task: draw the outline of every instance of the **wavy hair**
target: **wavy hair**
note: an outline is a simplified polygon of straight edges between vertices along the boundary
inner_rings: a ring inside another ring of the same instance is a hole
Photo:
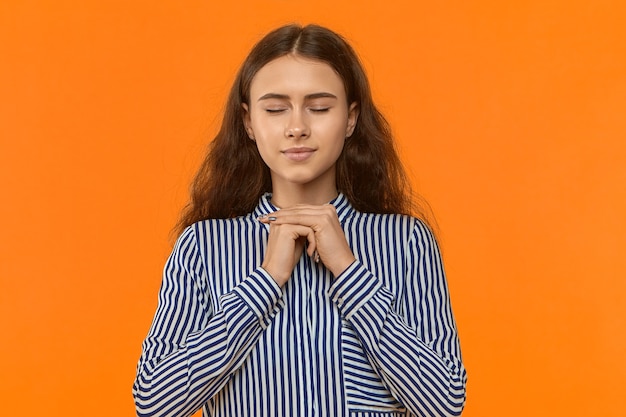
[[[264,65],[277,58],[290,54],[326,63],[333,68],[343,81],[348,103],[357,103],[359,117],[353,134],[347,139],[336,166],[336,186],[360,212],[410,214],[422,219],[432,228],[434,220],[428,204],[418,196],[414,196],[404,169],[396,151],[391,130],[387,121],[375,106],[367,77],[355,51],[341,36],[326,28],[316,25],[301,26],[293,24],[281,27],[269,33],[254,46],[240,68],[229,94],[220,129],[213,141],[191,185],[190,198],[173,232],[179,234],[186,227],[198,221],[211,218],[229,218],[247,214],[255,208],[261,195],[272,190],[270,172],[261,157],[254,142],[249,139],[244,127],[242,102],[249,105],[250,86],[255,75]]]

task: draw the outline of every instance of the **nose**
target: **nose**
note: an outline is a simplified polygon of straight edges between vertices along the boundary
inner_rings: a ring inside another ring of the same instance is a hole
[[[308,137],[310,133],[309,127],[307,122],[302,112],[298,111],[294,111],[289,119],[287,126],[285,128],[285,137],[292,139],[300,139]]]

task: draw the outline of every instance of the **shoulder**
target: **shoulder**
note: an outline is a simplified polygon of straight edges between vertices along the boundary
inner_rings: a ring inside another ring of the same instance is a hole
[[[186,227],[176,239],[174,250],[178,248],[191,245],[197,245],[201,242],[206,242],[208,240],[251,230],[259,227],[259,222],[250,214],[233,218],[219,219],[207,219],[198,221]]]
[[[213,254],[219,254],[251,240],[256,240],[261,233],[260,228],[263,226],[251,215],[247,215],[233,218],[219,219],[207,219],[196,222],[186,227],[177,239],[174,248],[173,252],[178,254],[178,257],[187,258],[193,258],[200,257],[204,263],[211,262]]]
[[[421,230],[423,229],[428,230],[427,226],[420,220],[412,216],[401,214],[386,214],[364,213],[355,211],[352,216],[346,219],[344,227],[346,231],[355,233],[364,234],[377,238],[387,238],[394,236],[404,241],[409,239],[416,229]]]
[[[231,218],[219,219],[207,219],[196,222],[186,228],[181,235],[185,235],[185,233],[191,233],[200,238],[207,235],[221,231],[229,230],[233,231],[235,230],[248,228],[259,225],[257,220],[253,218],[252,214],[246,214],[248,215]]]
[[[418,242],[426,242],[429,244],[437,244],[435,235],[428,225],[422,220],[413,216],[402,214],[386,214],[364,213],[356,211],[346,222],[345,228],[351,230],[357,230],[374,234],[379,234],[401,236],[406,240],[412,240]]]
[[[365,213],[355,211],[352,217],[346,221],[346,223],[367,224],[374,224],[381,228],[385,228],[392,227],[390,228],[411,230],[419,223],[421,226],[426,227],[422,221],[412,216],[401,214],[397,214],[393,213],[389,214]]]

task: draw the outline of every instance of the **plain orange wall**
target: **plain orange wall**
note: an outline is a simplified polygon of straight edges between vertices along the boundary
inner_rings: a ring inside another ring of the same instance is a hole
[[[3,0],[0,4],[0,170],[2,201],[0,205],[0,388],[2,415],[103,416],[134,415],[131,388],[141,343],[153,316],[162,267],[170,248],[168,234],[185,199],[188,183],[216,123],[234,72],[252,44],[273,27],[291,21],[322,23],[344,34],[359,51],[370,75],[376,99],[394,126],[404,158],[419,188],[437,212],[451,292],[469,378],[465,416],[622,416],[626,373],[626,283],[626,56],[626,15],[623,1],[588,0],[344,2],[339,0],[238,2]]]

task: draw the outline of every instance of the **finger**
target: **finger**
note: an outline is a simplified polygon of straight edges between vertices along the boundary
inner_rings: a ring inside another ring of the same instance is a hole
[[[329,213],[336,213],[336,208],[331,204],[326,204],[324,205],[298,205],[288,208],[284,208],[271,213],[265,214],[256,218],[260,221],[264,221],[265,222],[274,220],[274,217],[278,217],[291,214],[309,214],[314,215],[328,212]]]
[[[317,252],[317,242],[316,240],[314,231],[308,227],[309,231],[309,232],[306,237],[308,243],[307,248],[307,253],[310,257],[314,257],[314,256]]]
[[[334,223],[338,223],[338,217],[334,206],[327,208],[305,209],[280,210],[258,220],[264,223],[283,224],[294,224],[315,228],[320,225]]]
[[[309,214],[313,215],[323,213],[336,213],[336,209],[333,205],[329,204],[323,205],[298,205],[291,207],[282,209],[272,213],[268,214],[268,216],[274,216],[296,214]]]
[[[302,237],[302,244],[305,240],[310,243],[311,239],[315,245],[314,231],[309,227],[297,224],[275,224],[274,222],[270,222],[270,237],[279,238],[284,237],[296,241],[300,240]]]

